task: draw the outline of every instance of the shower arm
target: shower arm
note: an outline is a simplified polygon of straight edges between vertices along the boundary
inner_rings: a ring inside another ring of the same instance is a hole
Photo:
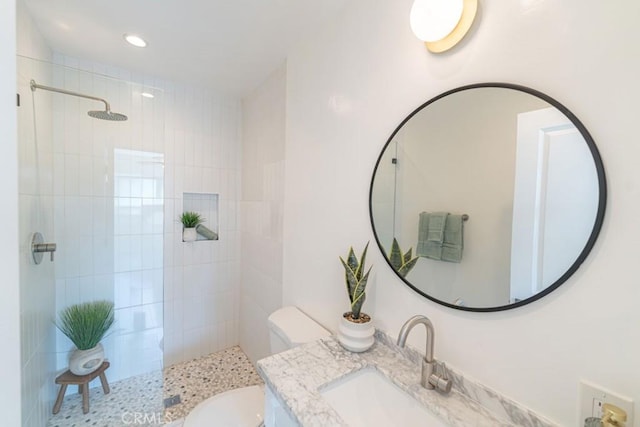
[[[84,98],[102,102],[105,104],[105,110],[110,113],[111,112],[109,103],[104,99],[71,91],[66,90],[37,84],[33,78],[30,82],[30,87],[33,92],[37,89],[41,89],[68,95]]]

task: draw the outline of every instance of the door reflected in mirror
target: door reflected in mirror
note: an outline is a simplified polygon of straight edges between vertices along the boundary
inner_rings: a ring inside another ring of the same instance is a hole
[[[451,307],[475,311],[497,311],[520,306],[547,294],[564,282],[578,268],[594,244],[601,226],[605,208],[606,190],[603,166],[594,142],[580,121],[561,104],[540,92],[514,85],[490,83],[463,87],[444,93],[424,104],[405,119],[392,134],[378,159],[372,179],[370,191],[370,215],[377,242],[384,255],[390,255],[394,237],[405,254],[410,248],[419,259],[408,273],[398,274],[406,284],[425,297]],[[469,220],[461,221],[462,215],[467,215]]]

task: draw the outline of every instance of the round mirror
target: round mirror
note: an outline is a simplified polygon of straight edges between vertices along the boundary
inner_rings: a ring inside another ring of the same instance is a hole
[[[603,165],[595,144],[585,127],[570,111],[549,96],[528,88],[509,84],[489,83],[466,86],[449,91],[428,101],[409,115],[390,136],[376,163],[370,187],[370,216],[376,240],[388,263],[405,283],[421,295],[446,306],[469,311],[499,311],[527,304],[547,294],[565,282],[579,267],[593,246],[602,224],[606,199],[606,186]]]

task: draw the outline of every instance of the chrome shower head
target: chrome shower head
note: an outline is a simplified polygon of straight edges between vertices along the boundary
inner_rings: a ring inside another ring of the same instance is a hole
[[[125,121],[129,118],[126,115],[118,113],[111,112],[110,110],[95,110],[91,111],[88,111],[88,115],[94,118],[105,120],[114,121]]]
[[[33,79],[30,82],[30,87],[33,92],[37,89],[41,89],[64,94],[93,100],[103,102],[105,106],[105,110],[91,111],[87,112],[89,116],[95,118],[112,121],[125,121],[128,119],[126,115],[118,113],[111,112],[109,103],[104,99],[71,91],[37,84]]]

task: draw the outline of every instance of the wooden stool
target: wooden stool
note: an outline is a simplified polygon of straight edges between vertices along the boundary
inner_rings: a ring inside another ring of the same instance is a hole
[[[89,382],[99,376],[103,388],[104,394],[108,394],[110,390],[105,374],[106,369],[111,365],[108,361],[104,361],[100,367],[95,371],[89,374],[83,376],[79,376],[74,374],[68,370],[56,378],[55,383],[61,385],[56,401],[53,408],[53,414],[57,414],[60,410],[65,394],[68,385],[78,385],[78,393],[82,394],[83,412],[85,414],[89,412]]]

